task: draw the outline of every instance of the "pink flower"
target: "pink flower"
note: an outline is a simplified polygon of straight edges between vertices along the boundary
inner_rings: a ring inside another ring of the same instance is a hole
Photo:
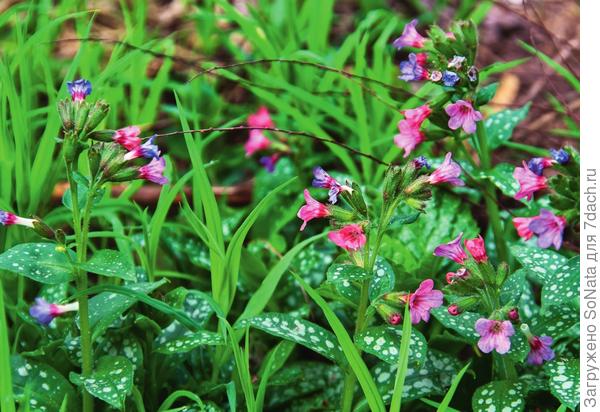
[[[518,200],[525,197],[528,201],[532,199],[533,193],[539,190],[547,188],[547,179],[543,176],[539,176],[529,169],[528,165],[523,160],[523,167],[516,167],[513,173],[513,177],[518,181],[520,188],[514,197]]]
[[[450,152],[446,154],[444,162],[429,176],[429,183],[433,184],[433,185],[446,182],[456,186],[464,186],[464,182],[459,177],[461,173],[461,169],[460,165],[452,160],[452,153]]]
[[[528,341],[530,347],[530,351],[528,355],[527,362],[533,365],[542,365],[544,361],[548,361],[553,360],[555,356],[554,352],[550,347],[554,340],[549,336],[532,336]]]
[[[18,225],[25,226],[30,228],[34,228],[34,219],[29,219],[18,216],[8,211],[0,210],[0,224],[5,226],[14,225]]]
[[[506,354],[510,349],[511,343],[509,337],[514,335],[514,329],[512,323],[509,321],[502,321],[479,318],[475,324],[475,330],[481,336],[478,342],[478,346],[481,351],[485,353],[490,353],[494,348],[498,354]]]
[[[455,239],[448,243],[437,246],[434,251],[434,256],[444,257],[448,258],[462,265],[468,257],[461,246],[461,242],[463,234],[462,231]]]
[[[136,126],[129,126],[124,128],[116,130],[113,136],[113,140],[117,143],[124,147],[126,150],[131,151],[135,149],[141,145],[141,140],[138,135],[141,133],[140,128]]]
[[[545,209],[541,209],[539,215],[529,223],[529,228],[538,238],[537,245],[542,248],[547,248],[553,245],[557,251],[559,250],[562,244],[563,238],[563,233],[566,226],[566,220],[563,216],[558,216]]]
[[[455,272],[448,272],[446,275],[446,280],[448,284],[453,284],[458,281],[461,280],[466,279],[469,277],[469,273],[466,268],[461,268]]]
[[[428,323],[430,316],[430,309],[441,306],[443,302],[443,293],[439,290],[433,290],[434,284],[433,279],[427,279],[423,281],[415,292],[408,295],[408,301],[412,323],[417,324],[422,320]]]
[[[538,217],[514,217],[513,220],[513,224],[517,230],[518,236],[525,240],[529,240],[534,234],[529,228],[530,223]]]
[[[336,231],[329,232],[328,237],[332,242],[348,251],[356,251],[362,248],[366,242],[366,237],[361,226],[357,224],[350,224]]]
[[[35,303],[29,310],[30,315],[34,318],[40,323],[44,325],[48,325],[54,318],[63,314],[72,311],[77,311],[79,308],[78,301],[70,304],[61,305],[49,303],[42,298],[36,298]]]
[[[306,189],[304,189],[304,196],[306,203],[305,205],[301,207],[297,214],[298,217],[304,221],[300,228],[300,231],[303,231],[309,221],[316,218],[321,218],[329,216],[331,214],[329,210],[326,205],[322,204],[311,197],[309,191]]]
[[[517,307],[513,307],[515,308],[510,309],[507,313],[508,318],[513,322],[518,322],[520,318],[519,313],[519,311]]]
[[[449,105],[445,108],[446,113],[448,114],[450,118],[448,123],[449,129],[455,130],[462,127],[465,133],[470,134],[475,133],[476,129],[476,122],[482,120],[483,116],[480,112],[475,110],[470,102],[463,100],[458,100],[457,102]]]
[[[147,180],[158,184],[163,185],[167,184],[169,181],[163,174],[165,167],[165,160],[163,156],[159,158],[153,158],[150,163],[149,163],[144,166],[140,167],[139,172],[139,178]]]
[[[416,24],[417,26],[419,20],[415,19],[405,25],[402,35],[393,42],[393,46],[400,50],[405,47],[423,48],[424,43],[427,39],[419,34],[416,29]]]
[[[336,204],[338,195],[342,192],[347,192],[352,193],[352,188],[346,185],[341,185],[337,180],[331,177],[322,167],[318,166],[313,169],[313,173],[314,177],[312,181],[312,186],[317,187],[329,189],[329,203]]]
[[[398,313],[393,313],[389,316],[388,321],[391,325],[399,325],[402,320],[402,315]]]
[[[248,116],[248,127],[260,127],[271,128],[275,127],[274,123],[271,118],[268,110],[265,106],[261,106],[256,112]]]
[[[262,130],[250,130],[249,138],[245,144],[244,147],[246,153],[246,157],[250,157],[256,152],[267,149],[271,146],[271,142],[264,134]]]
[[[476,261],[480,263],[482,262],[486,262],[488,259],[486,252],[484,239],[483,239],[480,234],[477,238],[465,240],[465,247]]]
[[[431,110],[427,104],[414,109],[410,109],[403,112],[405,118],[398,123],[399,134],[395,135],[394,141],[397,146],[404,149],[404,157],[407,157],[415,148],[418,145],[425,140],[425,135],[420,129],[422,124],[427,117],[431,114]]]

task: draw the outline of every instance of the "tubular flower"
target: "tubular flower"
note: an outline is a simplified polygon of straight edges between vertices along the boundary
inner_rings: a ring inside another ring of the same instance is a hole
[[[530,170],[538,176],[542,176],[544,169],[552,166],[555,162],[553,159],[540,157],[536,157],[529,160],[527,164]]]
[[[452,160],[452,153],[450,152],[446,154],[444,162],[429,176],[428,181],[433,185],[442,183],[447,182],[453,185],[458,186],[464,186],[464,182],[459,177],[461,173],[460,165]]]
[[[275,125],[271,118],[270,114],[268,110],[265,106],[261,106],[256,112],[248,116],[248,127],[259,127],[273,128]]]
[[[139,168],[138,175],[139,173],[139,178],[147,180],[158,184],[163,185],[167,184],[169,181],[163,174],[165,167],[165,160],[163,156],[159,158],[154,158],[147,164]]]
[[[79,79],[72,82],[67,82],[67,87],[70,94],[74,102],[80,102],[84,101],[86,96],[87,96],[91,93],[92,89],[91,83],[84,79]]]
[[[427,39],[418,33],[416,29],[419,20],[415,19],[405,25],[402,35],[393,41],[393,46],[400,50],[405,47],[423,48],[424,43]]]
[[[458,56],[456,54],[448,64],[448,68],[453,68],[460,69],[465,61],[466,61],[466,57],[462,56]]]
[[[422,320],[428,323],[430,316],[431,309],[441,306],[443,302],[443,293],[439,290],[433,289],[434,283],[432,279],[427,279],[423,281],[415,292],[408,295],[406,299],[408,303],[411,317],[411,323],[416,324]]]
[[[297,214],[298,217],[304,221],[300,228],[300,231],[303,231],[309,221],[316,218],[321,218],[329,216],[331,213],[327,207],[321,203],[312,198],[308,190],[304,188],[304,196],[306,204],[300,208]]]
[[[463,100],[459,100],[454,103],[447,106],[445,110],[450,118],[448,124],[449,128],[453,130],[458,130],[461,126],[465,133],[472,134],[476,132],[476,122],[484,119],[481,113],[473,108],[471,102]]]
[[[340,193],[346,191],[351,193],[353,189],[346,185],[342,185],[334,178],[329,175],[322,167],[318,166],[313,169],[313,173],[314,177],[312,181],[312,187],[324,188],[329,189],[329,202],[333,204],[337,203],[337,198]]]
[[[563,233],[566,226],[566,220],[563,216],[558,216],[545,209],[541,209],[540,214],[529,223],[529,230],[538,236],[537,245],[542,248],[547,248],[553,245],[556,250],[559,250],[562,244],[563,238]]]
[[[425,134],[420,130],[422,124],[427,117],[431,114],[431,110],[427,104],[414,109],[410,109],[403,112],[405,118],[398,123],[399,134],[395,135],[394,140],[395,144],[404,150],[404,157],[406,158],[415,148],[418,145],[425,140]]]
[[[334,244],[348,251],[354,252],[362,248],[366,242],[366,237],[361,226],[357,224],[349,224],[338,230],[329,232],[328,237]]]
[[[517,230],[518,236],[524,239],[524,240],[528,240],[533,237],[534,233],[530,230],[529,226],[531,222],[535,220],[538,217],[514,217],[513,220],[513,224]]]
[[[434,256],[444,257],[448,258],[456,262],[456,263],[463,264],[468,257],[462,247],[461,244],[463,233],[461,232],[455,239],[448,243],[437,246],[434,251]]]
[[[79,306],[78,302],[62,305],[49,303],[42,298],[36,298],[35,303],[29,310],[30,315],[43,325],[47,325],[55,318],[65,313],[78,310]]]
[[[562,165],[563,165],[569,162],[570,158],[569,154],[565,150],[561,148],[562,149],[550,149],[550,152],[555,161]]]
[[[18,216],[8,211],[0,210],[0,224],[5,226],[14,225],[18,225],[25,226],[30,228],[34,228],[35,219],[29,219]]]
[[[141,145],[141,139],[138,137],[141,132],[140,128],[136,126],[130,126],[116,130],[113,136],[113,141],[119,144],[127,150],[131,151],[135,149]]]
[[[489,353],[495,349],[498,354],[506,354],[510,349],[510,336],[514,335],[514,329],[512,323],[509,321],[501,321],[481,318],[475,322],[475,330],[481,336],[477,344],[480,350],[485,353]]]
[[[126,160],[130,160],[141,157],[148,158],[148,159],[159,158],[161,153],[158,146],[154,144],[154,140],[156,139],[156,135],[153,135],[143,144],[136,147],[132,150],[125,154],[124,159]]]
[[[416,169],[420,169],[423,168],[430,169],[431,167],[427,160],[425,156],[419,156],[415,158],[412,160],[413,164]]]
[[[271,141],[265,136],[262,130],[251,130],[248,139],[244,145],[244,148],[246,153],[246,157],[252,156],[255,152],[268,149],[271,145]]]
[[[278,161],[280,157],[279,154],[276,153],[269,156],[265,156],[261,157],[259,161],[262,166],[270,173],[273,173],[275,169],[277,161]]]
[[[448,284],[453,284],[458,281],[469,277],[469,273],[466,268],[461,268],[455,272],[448,272],[446,275],[446,280]]]
[[[554,352],[551,348],[551,344],[553,343],[553,339],[549,336],[543,335],[545,336],[533,336],[527,339],[530,347],[530,351],[527,358],[527,363],[534,365],[542,365],[544,361],[548,361],[553,360],[555,356]]]
[[[445,71],[442,75],[442,79],[441,79],[444,85],[448,87],[452,87],[456,85],[460,79],[460,78],[455,72],[449,71]]]
[[[428,73],[425,67],[427,56],[425,53],[409,53],[408,60],[400,62],[400,68],[401,74],[399,78],[405,81],[417,81],[426,79],[428,77]]]
[[[523,167],[516,167],[513,173],[513,177],[518,181],[520,188],[518,192],[514,196],[517,200],[525,198],[529,201],[533,198],[533,193],[539,190],[547,188],[547,179],[543,176],[539,176],[529,169],[528,165],[523,160]]]
[[[480,263],[482,262],[486,262],[488,259],[486,252],[485,243],[483,239],[480,234],[477,238],[465,240],[465,246],[476,262]]]

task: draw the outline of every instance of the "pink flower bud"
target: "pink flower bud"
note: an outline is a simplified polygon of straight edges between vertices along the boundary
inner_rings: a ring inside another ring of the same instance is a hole
[[[488,261],[488,258],[486,252],[484,239],[483,239],[480,234],[477,238],[465,240],[465,246],[474,259],[479,263]]]
[[[452,305],[448,306],[447,310],[450,315],[455,316],[459,315],[461,312],[457,304],[450,304]]]
[[[517,307],[510,309],[507,314],[508,318],[513,322],[518,322],[520,318],[519,317],[519,312]]]

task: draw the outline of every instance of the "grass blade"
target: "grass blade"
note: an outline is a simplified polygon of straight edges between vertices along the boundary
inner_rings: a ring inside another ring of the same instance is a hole
[[[406,305],[405,307],[400,350],[398,361],[398,367],[395,380],[394,391],[389,412],[400,412],[403,390],[408,364],[409,346],[412,328],[409,305]]]
[[[545,63],[568,82],[577,92],[580,92],[580,82],[574,74],[569,70],[561,65],[553,59],[527,43],[521,40],[518,40],[518,43],[523,49],[539,58],[543,62]]]
[[[458,386],[463,376],[470,366],[471,363],[469,362],[460,370],[453,380],[451,385],[438,408],[436,412],[443,412],[448,411],[449,405]]]

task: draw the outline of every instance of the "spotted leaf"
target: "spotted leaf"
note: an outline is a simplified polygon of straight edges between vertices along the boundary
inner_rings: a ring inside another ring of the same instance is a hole
[[[511,248],[512,253],[528,272],[533,279],[539,283],[544,284],[546,280],[550,278],[555,272],[557,270],[567,262],[567,258],[555,252],[550,250],[531,247],[515,246]]]
[[[334,283],[339,282],[346,280],[351,282],[354,281],[363,281],[368,277],[367,273],[364,268],[355,265],[347,264],[334,264],[329,267],[327,274],[327,280]]]
[[[502,193],[512,198],[519,190],[520,186],[517,180],[512,176],[516,165],[505,163],[500,163],[493,168],[492,170],[479,172],[480,177],[489,179]]]
[[[496,149],[502,145],[511,138],[514,128],[527,117],[531,104],[528,103],[519,109],[506,109],[492,115],[486,119],[484,123],[487,134],[488,145],[490,149]]]
[[[369,288],[369,296],[371,301],[375,300],[379,296],[393,290],[395,285],[395,274],[393,268],[387,260],[379,256],[378,255],[373,270],[373,276]]]
[[[117,277],[125,280],[132,281],[136,280],[135,270],[132,262],[122,253],[116,250],[105,249],[97,251],[90,260],[85,263],[80,265],[81,268],[89,272],[109,277]]]
[[[87,378],[81,378],[81,381],[87,392],[116,408],[122,410],[126,396],[131,392],[133,385],[133,366],[126,358],[117,356],[104,356],[98,360],[95,368],[91,376]]]
[[[431,314],[446,327],[454,330],[466,340],[471,343],[476,342],[479,338],[474,326],[477,320],[483,317],[483,315],[471,312],[464,312],[456,316],[453,316],[448,313],[447,307],[441,307],[432,309]]]
[[[0,268],[32,279],[38,282],[48,284],[58,284],[71,280],[73,269],[65,252],[57,251],[56,245],[51,243],[23,243],[15,246],[0,255]]]
[[[492,411],[503,412],[515,412],[524,411],[525,405],[526,386],[523,382],[501,381],[494,381],[478,388],[475,392],[472,399],[472,407],[474,412],[488,412]]]
[[[568,306],[553,306],[547,308],[544,312],[533,319],[530,325],[532,332],[536,335],[549,335],[556,339],[560,335],[564,333],[579,322],[579,310]]]
[[[579,255],[571,259],[565,264],[558,268],[554,275],[547,279],[542,290],[542,309],[554,305],[561,305],[569,302],[579,297],[579,291],[580,281],[579,277],[580,261]]]
[[[564,404],[573,410],[575,410],[580,401],[579,397],[580,387],[580,367],[578,359],[557,359],[545,365],[545,370],[549,378],[549,385],[551,393]]]
[[[402,336],[402,329],[386,326],[376,326],[368,328],[356,336],[355,341],[359,348],[391,364],[397,364]],[[416,365],[421,365],[425,360],[427,349],[427,343],[423,335],[413,328],[411,335],[411,339],[409,347],[409,364]]]
[[[208,331],[201,330],[203,331],[194,332],[188,331],[181,336],[178,337],[158,346],[155,350],[156,352],[165,354],[182,353],[188,352],[200,346],[207,345],[224,345],[224,338],[219,333]]]

